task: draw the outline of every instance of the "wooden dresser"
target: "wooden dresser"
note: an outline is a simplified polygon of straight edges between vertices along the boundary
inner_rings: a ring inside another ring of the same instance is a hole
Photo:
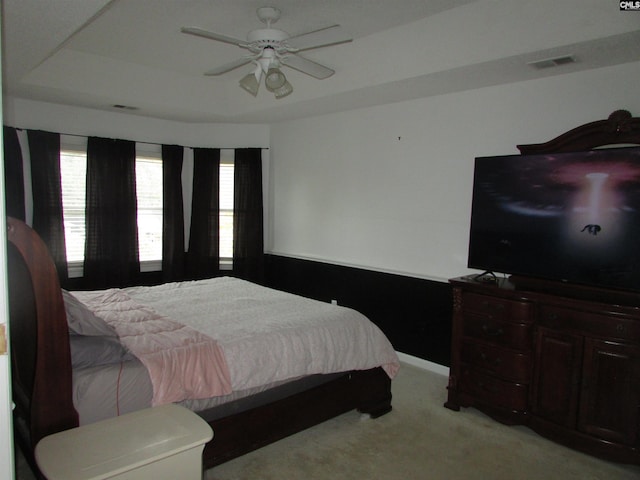
[[[475,407],[502,423],[526,425],[548,438],[580,450],[609,460],[640,464],[640,295],[543,281],[515,284],[505,278],[481,281],[469,276],[450,280],[453,290],[452,357],[446,407],[455,410],[465,407]]]

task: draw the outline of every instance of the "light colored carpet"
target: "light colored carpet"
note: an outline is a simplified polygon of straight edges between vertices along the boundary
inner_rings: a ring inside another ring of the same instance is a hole
[[[364,419],[356,412],[351,412],[207,471],[206,480],[280,480],[284,479],[317,480],[333,479],[350,480],[380,479],[479,480],[532,480],[536,479],[589,480],[640,480],[640,467],[609,463],[580,453],[546,440],[524,427],[510,427],[499,424],[474,409],[464,409],[456,413],[443,407],[446,396],[446,377],[405,364],[393,383],[393,411],[377,420]]]

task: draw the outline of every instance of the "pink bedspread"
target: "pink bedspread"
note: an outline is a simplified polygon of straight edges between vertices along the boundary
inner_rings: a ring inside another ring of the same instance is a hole
[[[150,307],[138,304],[124,291],[117,289],[94,292],[73,292],[91,310],[114,328],[119,336],[121,342],[147,367],[154,390],[152,405],[158,405],[188,399],[199,399],[228,394],[232,391],[229,371],[224,354],[217,341],[198,331],[159,314]]]

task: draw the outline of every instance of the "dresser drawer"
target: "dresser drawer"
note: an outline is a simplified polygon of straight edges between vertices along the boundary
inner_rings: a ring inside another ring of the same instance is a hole
[[[583,335],[592,335],[616,339],[628,340],[636,342],[640,337],[640,321],[623,316],[609,315],[605,315],[549,305],[541,305],[538,323],[539,325],[558,329],[578,330]]]
[[[483,373],[472,367],[462,364],[461,375],[459,385],[460,390],[472,396],[479,402],[512,410],[525,411],[527,408],[528,386],[524,384],[510,382],[499,379]]]
[[[465,312],[463,320],[463,336],[478,339],[496,345],[526,352],[530,351],[532,347],[532,326],[529,324],[520,324]]]
[[[531,373],[531,356],[529,355],[493,346],[489,346],[471,342],[462,342],[461,361],[485,372],[502,378],[508,380],[521,383],[529,383]]]
[[[521,302],[500,298],[474,293],[464,293],[462,307],[465,312],[472,312],[479,315],[485,316],[490,319],[506,321],[511,321],[517,323],[533,323],[533,305],[529,302]]]

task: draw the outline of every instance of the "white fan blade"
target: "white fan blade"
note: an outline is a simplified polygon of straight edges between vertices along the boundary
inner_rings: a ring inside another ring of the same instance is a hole
[[[298,55],[290,54],[283,58],[280,62],[301,72],[319,79],[324,79],[329,77],[335,73],[335,71],[327,67],[307,59]]]
[[[205,73],[206,76],[214,76],[223,74],[241,66],[242,66],[251,62],[252,58],[243,57],[231,62],[222,65],[206,72]]]
[[[324,28],[303,34],[297,35],[289,38],[290,45],[297,51],[301,51],[316,48],[343,43],[351,42],[352,38],[347,33],[343,31],[340,25],[334,25],[329,27]]]
[[[197,27],[182,27],[180,32],[184,33],[206,38],[223,42],[243,47],[247,46],[246,45],[246,41],[208,31]]]

